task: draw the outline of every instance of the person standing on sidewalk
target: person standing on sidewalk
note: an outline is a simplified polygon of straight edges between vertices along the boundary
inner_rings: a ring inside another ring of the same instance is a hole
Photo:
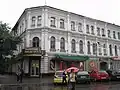
[[[74,69],[71,69],[71,74],[70,72],[69,78],[71,86],[71,90],[75,90],[75,88],[76,76],[74,72]]]
[[[16,73],[17,78],[17,82],[21,81],[20,80],[20,72],[19,69]]]
[[[20,83],[22,83],[23,77],[24,72],[22,68],[20,70]]]
[[[66,75],[65,69],[62,74],[62,83],[63,85],[65,81],[65,84],[67,84]]]

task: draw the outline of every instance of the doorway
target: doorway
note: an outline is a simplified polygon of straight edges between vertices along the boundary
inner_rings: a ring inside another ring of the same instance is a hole
[[[32,60],[31,65],[31,76],[39,76],[39,69],[40,65],[39,64],[39,60]]]
[[[106,62],[101,62],[100,65],[100,70],[107,70],[108,68],[108,66]]]

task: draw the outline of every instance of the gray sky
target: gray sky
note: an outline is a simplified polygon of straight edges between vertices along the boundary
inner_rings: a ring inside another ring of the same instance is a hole
[[[85,16],[100,20],[105,21],[119,25],[120,25],[120,0],[46,0],[48,6],[50,6],[60,9],[64,9],[62,10],[68,11],[79,14]],[[9,24],[10,27],[13,27],[24,10],[26,8],[34,7],[38,6],[42,6],[45,5],[45,0],[1,0],[0,5],[0,21],[2,21]]]

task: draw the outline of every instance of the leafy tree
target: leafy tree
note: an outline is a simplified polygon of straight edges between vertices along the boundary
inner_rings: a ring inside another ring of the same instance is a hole
[[[9,55],[12,56],[13,56],[13,51],[17,49],[17,44],[21,43],[21,38],[17,36],[13,36],[10,32],[11,28],[9,27],[7,23],[0,22],[0,72],[4,72],[6,67],[9,67],[7,66],[6,65],[7,62],[5,57]]]

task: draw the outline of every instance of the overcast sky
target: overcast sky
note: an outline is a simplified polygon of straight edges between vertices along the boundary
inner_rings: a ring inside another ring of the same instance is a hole
[[[120,0],[46,0],[47,5],[50,6],[67,11],[68,11],[79,14],[85,16],[100,20],[105,21],[119,25],[120,25]],[[0,5],[0,21],[2,21],[9,24],[10,27],[13,27],[22,13],[25,9],[26,8],[34,7],[38,6],[42,6],[45,5],[45,0],[1,0]]]

